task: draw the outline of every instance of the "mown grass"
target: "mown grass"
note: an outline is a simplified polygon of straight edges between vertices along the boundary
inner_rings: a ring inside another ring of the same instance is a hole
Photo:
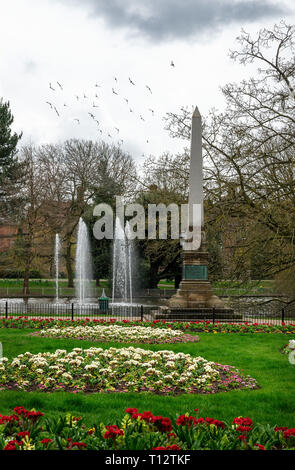
[[[89,395],[60,392],[53,393],[4,391],[0,392],[0,413],[7,413],[15,406],[23,405],[28,408],[35,408],[51,416],[61,413],[69,412],[76,416],[84,416],[87,423],[91,424],[98,421],[113,423],[123,415],[125,407],[137,407],[140,411],[149,410],[156,414],[173,416],[199,407],[201,416],[208,416],[230,421],[236,416],[249,416],[257,423],[295,427],[295,402],[294,398],[295,380],[295,366],[290,364],[287,356],[280,354],[280,349],[290,338],[280,334],[217,334],[199,333],[201,342],[189,344],[137,345],[135,346],[153,350],[166,349],[202,356],[211,361],[234,365],[258,380],[261,389],[257,390],[224,392],[214,395],[196,395],[162,396],[150,394],[130,393],[91,394]],[[0,329],[0,340],[3,344],[4,356],[11,358],[27,351],[34,353],[62,349],[70,350],[74,347],[88,348],[94,345],[102,348],[128,346],[121,343],[95,343],[87,341],[54,339],[33,337],[29,335],[30,330]]]
[[[56,289],[55,279],[30,279],[29,284],[30,293],[32,296],[37,295],[41,295],[45,297],[55,295]],[[0,279],[0,295],[4,296],[7,295],[11,296],[13,295],[22,297],[23,285],[23,279]],[[68,279],[59,279],[59,290],[61,295],[68,295],[70,296],[75,295],[75,288],[68,287]],[[101,279],[99,287],[96,286],[96,282],[92,280],[92,284],[94,291],[95,295],[100,295],[103,288],[108,289],[108,281]]]
[[[273,292],[274,286],[274,282],[270,280],[254,281],[256,280],[247,281],[243,283],[237,281],[225,280],[212,282],[212,287],[216,293],[227,295],[250,294],[259,294]],[[29,286],[32,294],[40,294],[42,289],[42,295],[55,295],[55,279],[30,279]],[[6,289],[6,293],[10,295],[21,293],[23,286],[23,279],[0,279],[0,289]],[[59,279],[59,287],[63,295],[74,295],[74,288],[67,287],[68,279]],[[160,280],[157,288],[166,290],[175,288],[174,281],[168,280]],[[95,291],[98,296],[102,288],[109,290],[108,280],[100,280],[100,284],[97,288],[94,280],[92,283]]]

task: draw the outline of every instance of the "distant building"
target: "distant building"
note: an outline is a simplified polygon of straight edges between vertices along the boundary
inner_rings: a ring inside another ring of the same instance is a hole
[[[3,222],[0,221],[0,253],[2,253],[8,251],[13,245],[16,239],[18,232],[18,226],[15,224],[11,224]]]

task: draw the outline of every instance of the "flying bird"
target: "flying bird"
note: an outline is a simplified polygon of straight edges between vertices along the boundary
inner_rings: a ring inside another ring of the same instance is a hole
[[[140,118],[142,121],[146,121],[145,120],[140,114]]]
[[[92,119],[95,119],[95,117],[92,113],[88,112],[88,113]]]
[[[98,85],[96,82],[95,87],[101,87],[101,85]]]
[[[119,95],[118,94],[114,89],[113,87],[112,90],[113,94]]]
[[[152,90],[151,89],[147,84],[146,87],[150,92],[152,95]]]
[[[170,67],[175,67],[175,65],[173,61],[171,61],[170,65],[172,66]]]
[[[132,85],[136,85],[135,84],[130,78],[129,76],[129,81]]]
[[[134,111],[130,108],[130,110],[128,111],[132,112]]]
[[[149,109],[149,110],[152,114],[154,117],[154,110],[150,108]]]
[[[94,108],[98,108],[98,107],[93,101],[93,106]]]
[[[57,83],[61,90],[63,90],[63,88],[61,84],[57,81]]]
[[[124,99],[128,105],[129,102],[128,99],[124,98]]]
[[[84,98],[87,99],[87,97],[84,92]]]
[[[117,78],[115,77],[114,78],[114,79],[117,83]]]
[[[80,96],[76,95],[75,94],[77,101],[79,101],[79,97]]]
[[[46,101],[46,102],[51,108],[52,110],[53,108],[53,106],[50,102]]]
[[[77,121],[78,124],[80,124],[80,120],[76,118],[75,117],[74,121]]]
[[[54,109],[57,115],[60,116],[60,115],[56,107],[54,105]]]
[[[53,84],[49,83],[50,90],[51,88],[53,91],[57,91],[52,87],[52,85]]]
[[[108,137],[111,138],[113,137],[108,133]]]
[[[116,126],[115,129],[117,132],[118,134],[120,132],[118,128]]]

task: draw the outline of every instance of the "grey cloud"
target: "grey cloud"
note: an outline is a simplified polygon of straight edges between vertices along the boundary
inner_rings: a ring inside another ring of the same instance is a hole
[[[186,38],[200,34],[212,29],[226,27],[229,22],[238,22],[242,23],[254,21],[265,18],[282,16],[288,12],[287,8],[281,4],[275,4],[269,0],[245,0],[241,1],[229,0],[146,0],[142,2],[135,0],[83,0],[83,6],[89,7],[90,14],[104,19],[113,27],[124,27],[136,33],[143,34],[153,40],[165,40]],[[70,2],[81,6],[81,0],[58,0],[66,4]]]
[[[23,63],[24,71],[27,73],[34,73],[38,67],[38,65],[35,61],[31,60],[28,60]]]

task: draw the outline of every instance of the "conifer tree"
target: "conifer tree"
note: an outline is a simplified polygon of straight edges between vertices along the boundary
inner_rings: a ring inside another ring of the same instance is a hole
[[[19,181],[20,175],[20,165],[17,158],[17,146],[18,142],[21,138],[22,134],[12,133],[11,126],[14,120],[13,116],[11,112],[9,102],[4,102],[0,98],[0,205],[3,211],[3,205],[6,205],[13,195],[13,186]]]

